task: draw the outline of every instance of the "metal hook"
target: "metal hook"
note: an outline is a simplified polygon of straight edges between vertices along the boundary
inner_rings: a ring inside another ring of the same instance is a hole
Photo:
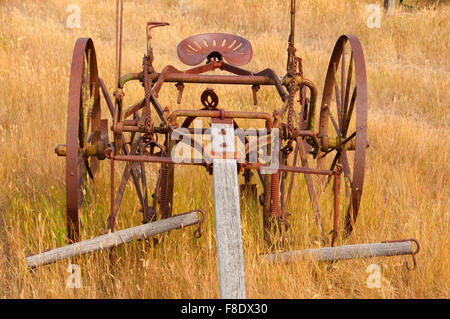
[[[150,21],[148,22],[147,23],[146,31],[147,49],[147,54],[149,57],[152,53],[152,49],[151,42],[152,37],[150,33],[152,28],[167,26],[170,24],[167,22],[158,22]]]
[[[201,218],[198,220],[197,225],[197,230],[194,231],[194,236],[195,238],[199,238],[202,236],[201,225],[204,222],[205,218],[205,213],[200,209],[196,209],[180,214],[175,215],[177,216],[189,214],[195,212],[197,212],[201,214]]]
[[[416,259],[415,256],[420,250],[420,246],[418,241],[417,240],[413,238],[408,238],[410,239],[401,240],[383,241],[383,243],[387,243],[404,242],[409,242],[407,241],[414,242],[416,245],[416,250],[411,252],[411,254],[413,262],[413,266],[411,268],[408,262],[406,262],[406,268],[410,271],[415,270],[417,265]]]
[[[411,238],[407,240],[416,243],[416,250],[413,252],[411,254],[413,262],[413,267],[410,267],[408,263],[407,261],[406,263],[406,268],[410,271],[415,270],[417,265],[415,256],[420,250],[420,246],[417,240],[413,238]]]
[[[205,216],[204,212],[200,209],[195,209],[197,210],[193,210],[190,212],[198,212],[201,214],[201,218],[198,222],[197,225],[197,229],[198,230],[194,231],[194,237],[198,239],[199,238],[202,236],[202,232],[201,225],[204,221],[205,220]]]

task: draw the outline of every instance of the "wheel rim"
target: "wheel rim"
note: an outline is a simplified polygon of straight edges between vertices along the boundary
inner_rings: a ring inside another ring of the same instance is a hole
[[[338,162],[344,168],[345,190],[350,199],[345,205],[344,236],[348,236],[352,231],[358,215],[364,182],[365,162],[367,142],[367,86],[365,64],[361,43],[355,36],[343,35],[338,40],[334,48],[330,61],[324,87],[320,119],[319,136],[327,136],[331,138],[339,137],[340,142],[334,151],[319,154],[318,163],[320,167],[333,169]],[[349,146],[353,144],[354,152],[347,150],[345,145]]]
[[[73,54],[71,69],[69,88],[68,114],[67,119],[67,132],[66,179],[66,197],[67,219],[68,236],[69,240],[74,242],[80,240],[80,234],[79,211],[82,206],[85,188],[87,181],[86,174],[93,178],[99,167],[99,161],[97,157],[88,157],[79,150],[90,144],[93,145],[98,143],[101,138],[101,121],[99,87],[97,65],[95,51],[92,40],[88,38],[79,38],[76,43]]]

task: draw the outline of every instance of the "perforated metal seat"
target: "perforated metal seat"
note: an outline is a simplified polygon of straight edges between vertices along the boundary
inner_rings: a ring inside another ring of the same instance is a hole
[[[236,35],[223,33],[208,33],[204,34],[200,34],[189,37],[183,40],[178,44],[177,53],[180,60],[187,65],[193,66],[201,63],[206,57],[209,60],[213,59],[217,61],[223,59],[230,64],[237,66],[249,63],[252,57],[252,48],[250,42],[244,38]]]

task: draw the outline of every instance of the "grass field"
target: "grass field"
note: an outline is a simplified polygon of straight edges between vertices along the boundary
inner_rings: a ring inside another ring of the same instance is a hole
[[[368,78],[369,109],[368,132],[370,144],[367,155],[365,183],[359,218],[352,236],[339,244],[374,242],[391,239],[417,238],[422,248],[417,258],[418,266],[416,271],[408,272],[403,264],[411,257],[393,257],[339,262],[328,266],[306,262],[284,265],[261,264],[254,255],[262,251],[260,207],[246,207],[242,213],[247,298],[450,298],[450,292],[450,89],[450,4],[446,1],[403,1],[410,6],[381,16],[381,28],[368,28],[366,5],[383,1],[331,0],[298,0],[296,45],[303,62],[305,76],[314,81],[321,93],[330,55],[336,40],[342,34],[354,34],[361,40],[365,54]],[[81,266],[82,289],[66,288],[68,260],[29,272],[23,257],[37,251],[60,246],[65,243],[65,160],[54,155],[54,146],[65,141],[68,86],[73,45],[78,37],[92,37],[95,44],[100,73],[110,90],[114,85],[115,1],[61,0],[36,1],[0,0],[0,298],[219,298],[214,221],[212,178],[203,168],[176,168],[174,212],[179,213],[200,207],[208,213],[202,239],[194,239],[191,229],[174,231],[158,245],[138,241],[116,250],[116,263],[111,265],[107,253],[94,253],[70,261]],[[258,0],[215,1],[203,0],[125,0],[123,73],[140,71],[145,47],[145,24],[147,20],[171,22],[171,26],[153,31],[156,69],[161,70],[167,63],[184,70],[176,55],[176,43],[195,33],[213,32],[235,33],[248,39],[253,45],[253,60],[245,67],[255,72],[271,66],[279,75],[284,74],[289,26],[289,1]],[[92,202],[83,209],[82,236],[87,239],[104,232],[109,205],[109,187],[108,166],[104,164],[94,188]],[[307,196],[306,187],[301,187],[289,209],[293,212],[290,248],[315,247],[313,214]],[[254,110],[249,88],[217,87],[216,91],[232,109]],[[118,228],[141,224],[137,197],[129,184],[119,215]],[[271,112],[278,101],[274,90],[265,88],[260,90],[257,110]],[[81,9],[81,29],[67,29],[67,6],[75,2]],[[367,267],[373,263],[381,267],[381,288],[367,288]],[[198,108],[201,89],[188,86],[185,90],[183,103]],[[161,103],[175,109],[176,88],[168,84],[161,92]],[[126,106],[143,97],[143,88],[133,84],[126,88]],[[329,217],[332,200],[331,193],[325,192],[320,198],[323,215]],[[153,182],[156,177],[156,167],[150,167]],[[299,177],[296,183],[304,186],[303,179]]]

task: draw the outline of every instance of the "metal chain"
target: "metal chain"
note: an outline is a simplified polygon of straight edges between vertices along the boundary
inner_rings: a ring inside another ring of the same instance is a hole
[[[145,55],[143,59],[144,84],[145,98],[145,138],[147,141],[151,139],[152,124],[151,121],[151,113],[150,100],[151,94],[150,90],[151,84],[151,80],[149,76],[150,59],[149,56]]]
[[[288,132],[289,136],[293,136],[293,119],[294,107],[296,88],[297,66],[298,59],[295,56],[294,58],[291,69],[290,73],[291,79],[289,90],[289,94],[288,113],[287,120],[288,128]]]

